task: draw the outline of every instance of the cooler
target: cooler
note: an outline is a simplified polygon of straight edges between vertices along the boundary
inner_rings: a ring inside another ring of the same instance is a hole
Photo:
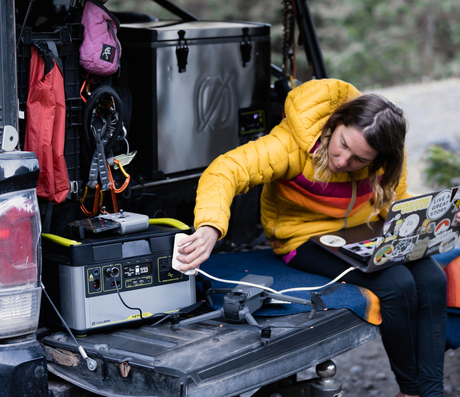
[[[221,22],[199,21],[185,22],[160,21],[122,25],[118,34],[122,47],[120,84],[129,88],[132,94],[132,116],[128,139],[132,149],[139,151],[134,162],[138,171],[155,179],[174,174],[204,168],[219,155],[261,135],[266,134],[270,124],[267,119],[270,101],[270,25],[246,22]]]

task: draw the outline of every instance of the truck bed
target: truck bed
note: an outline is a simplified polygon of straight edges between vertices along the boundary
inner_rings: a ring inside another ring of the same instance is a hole
[[[185,326],[173,331],[168,320],[155,326],[145,325],[134,328],[125,328],[77,339],[89,356],[97,361],[97,369],[92,373],[79,354],[73,339],[65,332],[44,333],[40,339],[46,353],[49,371],[77,386],[102,396],[198,396],[202,397],[235,396],[258,388],[294,374],[339,355],[378,336],[379,328],[364,321],[348,309],[319,311],[312,320],[308,318],[309,312],[277,317],[257,317],[259,326],[271,326],[271,337],[268,344],[263,343],[259,333],[240,328],[229,329],[221,326],[223,322],[212,320]]]

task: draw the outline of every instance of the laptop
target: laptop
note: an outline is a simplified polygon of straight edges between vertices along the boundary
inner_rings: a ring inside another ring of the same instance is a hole
[[[392,203],[386,219],[371,224],[371,228],[366,224],[351,228],[343,229],[336,232],[311,237],[310,241],[326,249],[354,267],[364,272],[374,272],[391,266],[395,264],[401,264],[451,250],[457,245],[460,231],[460,226],[455,220],[456,213],[460,210],[460,187],[454,187],[398,201]]]

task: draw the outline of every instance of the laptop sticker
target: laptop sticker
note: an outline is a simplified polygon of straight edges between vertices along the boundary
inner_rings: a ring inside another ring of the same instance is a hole
[[[395,245],[393,253],[394,256],[403,256],[410,253],[413,250],[418,239],[418,236],[414,236],[408,238],[400,239],[396,245]]]
[[[446,218],[439,222],[434,231],[435,236],[437,236],[445,232],[449,229],[450,225],[451,224],[450,219]]]
[[[433,233],[436,225],[435,222],[432,222],[431,219],[427,218],[428,219],[425,219],[420,227],[417,231],[417,235],[418,233],[420,235]]]
[[[410,254],[409,259],[411,261],[416,260],[422,258],[427,250],[429,242],[429,238],[424,238],[426,239],[418,240],[416,243],[413,250]]]
[[[451,250],[456,246],[458,239],[458,232],[454,232],[447,235],[443,240],[440,245],[439,249],[440,253],[442,253],[447,252]]]
[[[394,246],[390,244],[388,244],[378,249],[378,250],[375,256],[374,257],[374,262],[376,266],[382,265],[386,262],[392,258],[393,250],[394,250]]]
[[[346,241],[342,238],[338,236],[330,235],[325,235],[320,238],[321,243],[327,246],[334,247],[340,247],[346,244]]]
[[[401,214],[404,214],[413,212],[428,208],[430,204],[432,199],[431,195],[426,196],[412,200],[400,202],[397,202],[392,208],[393,212],[401,211]]]
[[[389,229],[393,222],[399,220],[401,218],[401,214],[397,213],[395,217],[390,220],[385,222],[383,229],[383,233],[386,234],[389,230]]]
[[[427,211],[427,217],[433,220],[436,220],[442,217],[449,209],[451,204],[452,194],[451,189],[442,191],[437,195],[435,197],[431,202]]]
[[[416,228],[418,225],[420,219],[419,215],[415,214],[412,214],[408,216],[408,217],[404,219],[399,231],[399,236],[404,237],[408,236],[413,233]]]

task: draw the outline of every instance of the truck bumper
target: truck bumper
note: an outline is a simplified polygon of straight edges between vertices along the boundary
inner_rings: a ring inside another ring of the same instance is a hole
[[[26,337],[0,341],[0,397],[44,397],[48,396],[48,375],[46,357],[41,346],[34,336]]]

